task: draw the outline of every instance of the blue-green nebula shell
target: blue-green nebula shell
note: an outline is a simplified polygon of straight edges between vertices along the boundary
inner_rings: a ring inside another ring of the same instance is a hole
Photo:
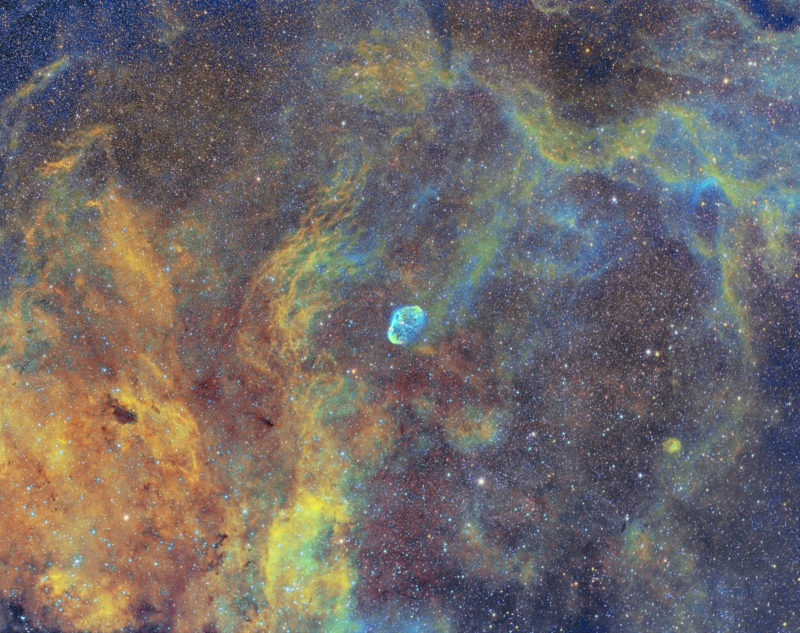
[[[388,338],[393,344],[400,345],[407,345],[418,339],[425,327],[426,323],[426,315],[423,309],[418,306],[402,306],[394,311],[391,317],[389,329],[387,333]]]

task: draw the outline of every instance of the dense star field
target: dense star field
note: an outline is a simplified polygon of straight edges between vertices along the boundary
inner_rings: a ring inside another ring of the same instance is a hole
[[[166,633],[799,632],[800,622],[800,11],[797,0],[402,0],[389,1],[11,0],[0,6],[0,632]]]

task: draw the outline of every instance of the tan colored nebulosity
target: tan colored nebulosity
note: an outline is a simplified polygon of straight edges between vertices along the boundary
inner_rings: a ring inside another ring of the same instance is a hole
[[[196,420],[183,396],[184,377],[177,357],[176,300],[165,270],[170,270],[154,246],[155,213],[129,200],[124,189],[111,183],[95,198],[87,199],[70,188],[68,181],[87,144],[101,142],[109,130],[95,127],[61,160],[43,165],[39,175],[49,193],[36,210],[23,246],[40,263],[30,284],[13,290],[3,315],[0,378],[0,471],[3,481],[0,520],[0,581],[7,598],[21,600],[27,613],[43,626],[74,630],[109,631],[144,623],[171,620],[181,601],[198,599],[221,560],[214,546],[231,527],[218,503],[216,485],[203,466],[208,458]],[[201,620],[186,621],[180,630],[195,630],[203,624],[204,610],[194,610]]]

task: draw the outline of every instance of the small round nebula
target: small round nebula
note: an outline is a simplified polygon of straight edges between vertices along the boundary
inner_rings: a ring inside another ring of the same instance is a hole
[[[426,315],[423,309],[418,306],[403,306],[396,309],[392,314],[387,335],[390,342],[396,345],[407,345],[415,341],[420,335],[424,329],[426,324]]]
[[[682,443],[677,437],[671,437],[666,440],[662,444],[665,451],[669,454],[676,454],[682,451]]]

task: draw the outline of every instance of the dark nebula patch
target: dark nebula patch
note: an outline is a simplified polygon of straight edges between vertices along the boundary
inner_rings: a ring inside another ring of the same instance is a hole
[[[108,403],[112,410],[112,413],[115,419],[121,424],[132,424],[138,420],[138,414],[134,411],[128,409],[121,405],[117,399],[109,396]]]

